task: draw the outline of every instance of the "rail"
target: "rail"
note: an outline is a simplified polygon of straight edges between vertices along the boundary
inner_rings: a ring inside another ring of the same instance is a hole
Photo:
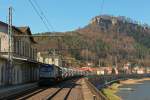
[[[57,91],[55,91],[45,98],[44,100],[51,100],[56,97],[57,97],[60,92],[65,91],[65,93],[63,94],[66,94],[62,97],[60,97],[64,99],[62,100],[67,100],[67,99],[69,96],[71,91],[75,85],[76,84],[68,83],[70,82],[65,82],[62,86],[58,87],[59,88],[55,90]],[[72,81],[74,80],[70,80],[68,81]],[[69,87],[68,88],[68,86],[69,86]]]
[[[33,96],[46,90],[46,88],[42,88],[44,89],[39,89],[32,91],[27,91],[21,94],[20,93],[18,97],[18,94],[17,96],[13,98],[13,99],[17,100],[15,99],[20,100],[26,100]],[[11,99],[12,99],[12,98],[11,97]]]
[[[30,91],[35,90],[37,87],[38,89],[38,87],[37,83],[33,83],[35,84],[31,84],[19,86],[18,87],[16,86],[17,87],[12,87],[12,89],[10,88],[11,89],[7,89],[3,91],[2,92],[1,94],[0,92],[0,99],[5,99],[3,100],[7,99],[5,100],[17,97],[19,94],[23,94]]]

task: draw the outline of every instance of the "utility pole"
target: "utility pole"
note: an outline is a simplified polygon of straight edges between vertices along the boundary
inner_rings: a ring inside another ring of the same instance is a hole
[[[10,5],[9,9],[9,13],[8,26],[8,32],[9,42],[8,40],[9,44],[8,55],[8,66],[7,64],[8,71],[8,84],[11,84],[12,80],[12,76],[13,78],[12,73],[12,62],[13,58],[12,60],[12,53],[13,49],[12,46],[13,48],[12,34],[12,8]]]
[[[55,62],[56,56],[55,49],[53,49],[52,58],[53,56],[53,60],[54,62],[52,63],[56,65],[56,60]],[[58,65],[59,67],[59,64]]]
[[[88,63],[89,59],[88,46],[87,48],[87,53],[86,51],[87,61],[87,65],[89,62]]]
[[[99,62],[99,67],[101,67],[101,62],[99,57],[98,64]]]
[[[62,46],[61,37],[58,37],[57,42],[58,40],[58,55],[60,59],[60,60],[59,64],[61,61],[61,67],[62,65],[63,58],[62,51]],[[54,52],[54,56],[56,56],[56,49]]]
[[[116,37],[116,45],[117,45],[115,50],[116,50],[115,63],[115,67],[118,67],[118,62],[119,50],[119,46],[118,41],[119,43],[118,39],[119,41],[119,30],[117,30]],[[117,49],[118,46],[118,51]]]
[[[34,35],[37,37],[45,37],[49,36],[51,40],[51,36],[52,37],[57,39],[57,48],[59,49],[53,49],[52,52],[52,57],[54,57],[55,55],[55,58],[57,54],[60,58],[60,59],[62,63],[63,59],[62,55],[63,57],[62,52],[62,42],[60,41],[63,36],[64,38],[64,35],[59,35],[53,34],[55,35]],[[24,36],[24,35],[23,34],[23,36]],[[61,63],[61,65],[62,65],[62,64]]]

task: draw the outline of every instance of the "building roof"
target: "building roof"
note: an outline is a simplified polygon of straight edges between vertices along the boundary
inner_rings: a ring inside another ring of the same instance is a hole
[[[27,26],[23,26],[25,27],[17,27],[18,29],[24,33],[25,31],[26,33],[29,27]]]
[[[12,58],[13,60],[24,61],[32,63],[41,63],[39,62],[38,61],[25,58],[17,57],[13,56]],[[9,55],[2,55],[4,56],[0,56],[0,59],[8,60],[9,59]]]
[[[23,33],[27,33],[29,36],[30,40],[34,43],[37,43],[35,42],[30,29],[28,26],[24,26],[26,27],[16,27]]]
[[[34,37],[33,39],[31,31],[29,27],[18,27],[12,26],[12,28],[20,33],[22,33],[23,36],[26,31],[29,36],[30,40],[34,43],[37,43],[34,41]],[[0,20],[0,24],[5,26],[8,27],[8,24],[1,21]]]
[[[40,53],[40,56],[44,57],[48,57],[49,58],[54,57],[54,55],[53,54],[49,54],[49,52],[47,51],[38,52]],[[55,56],[57,59],[59,57],[58,53],[57,55],[56,53]]]

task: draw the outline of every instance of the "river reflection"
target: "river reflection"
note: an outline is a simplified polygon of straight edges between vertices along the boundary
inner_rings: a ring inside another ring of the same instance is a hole
[[[143,84],[136,84],[128,85],[124,85],[119,88],[122,88],[118,91],[117,95],[119,96],[124,100],[150,100],[150,81],[149,81],[140,82]]]

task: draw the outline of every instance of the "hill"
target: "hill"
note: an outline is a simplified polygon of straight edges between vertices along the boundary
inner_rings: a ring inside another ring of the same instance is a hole
[[[59,53],[63,55],[63,57],[69,57],[74,58],[79,61],[82,62],[89,61],[94,62],[96,66],[100,64],[102,65],[100,66],[108,66],[113,65],[117,62],[120,65],[127,62],[131,62],[134,64],[138,64],[136,63],[146,66],[150,66],[150,60],[149,62],[150,56],[150,27],[146,24],[140,24],[137,22],[125,17],[120,16],[116,17],[107,15],[100,15],[102,16],[97,16],[92,19],[88,25],[84,27],[71,32],[58,33],[39,33],[42,34],[52,34],[50,35],[55,34],[60,35],[61,33],[61,36],[53,37],[35,37],[35,39],[38,43],[39,44],[38,49],[39,47],[38,51],[44,51],[49,50],[53,48]]]

